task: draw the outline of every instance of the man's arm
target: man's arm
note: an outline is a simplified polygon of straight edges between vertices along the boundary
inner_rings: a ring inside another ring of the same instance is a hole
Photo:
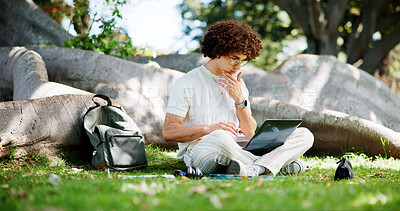
[[[245,99],[241,88],[242,78],[241,80],[242,71],[238,74],[237,78],[234,78],[232,74],[225,72],[224,71],[225,75],[222,78],[225,80],[228,86],[224,86],[224,87],[228,92],[230,97],[234,100],[236,105],[242,104]],[[242,108],[237,108],[236,110],[236,114],[238,118],[239,122],[239,126],[242,130],[241,132],[246,136],[250,137],[254,136],[257,125],[256,121],[255,120],[252,116],[248,107],[244,107]]]
[[[164,122],[162,131],[164,140],[168,142],[168,141],[177,142],[189,142],[195,140],[204,136],[214,131],[219,129],[226,130],[230,132],[236,136],[238,135],[238,129],[236,125],[232,122],[224,121],[211,125],[204,125],[189,127],[182,124],[184,118],[173,114],[167,113]]]
[[[245,107],[241,108],[237,108],[236,110],[236,114],[239,120],[239,126],[242,130],[241,132],[246,136],[252,137],[253,136],[254,136],[257,125],[256,121],[255,120],[252,116],[250,112],[248,107]]]

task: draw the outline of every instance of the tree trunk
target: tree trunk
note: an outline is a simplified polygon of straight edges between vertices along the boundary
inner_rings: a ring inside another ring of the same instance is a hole
[[[49,82],[46,69],[45,64],[41,57],[35,51],[30,51],[23,47],[16,47],[12,48],[0,48],[0,57],[4,63],[0,63],[1,72],[0,76],[4,82],[1,89],[13,90],[13,100],[23,100],[39,98],[64,94],[91,94],[91,93],[71,87],[65,85],[52,82]],[[10,98],[9,96],[5,96],[6,100]],[[12,85],[11,87],[4,87]]]
[[[161,130],[169,88],[183,73],[166,69],[157,69],[89,51],[60,48],[33,46],[44,58],[51,74],[55,79],[65,81],[75,86],[87,88],[87,90],[112,96],[121,104],[133,118],[145,135],[146,143],[155,143],[170,147],[176,147],[176,145],[166,145],[162,138]],[[16,150],[19,157],[33,150],[43,154],[54,155],[61,153],[69,155],[80,155],[87,150],[82,150],[82,144],[80,135],[83,114],[91,104],[90,99],[91,95],[62,95],[32,100],[6,102],[0,103],[1,116],[6,120],[0,125],[1,151],[1,156],[5,156],[11,151]],[[259,124],[267,118],[302,118],[304,126],[308,127],[315,134],[315,145],[310,151],[315,154],[327,153],[331,155],[336,155],[349,148],[362,149],[369,155],[382,154],[384,148],[389,155],[399,157],[399,134],[389,129],[359,118],[338,112],[320,111],[307,111],[299,107],[267,98],[252,98],[252,112]],[[13,77],[7,81],[8,86],[17,80],[25,83],[14,83],[16,92],[15,97],[23,98],[30,97],[39,97],[50,95],[48,91],[41,91],[45,84],[50,84],[53,90],[64,93],[73,91],[87,93],[80,90],[63,85],[52,82],[46,82],[44,63],[39,55],[23,48],[3,48],[0,55],[1,61],[7,64],[0,64],[2,78]],[[265,89],[265,85],[254,80],[249,89],[253,87]],[[386,140],[387,146],[379,148],[380,138]],[[18,86],[22,87],[26,84],[27,93],[18,91]],[[278,77],[272,80],[280,81],[285,85],[285,81]],[[305,66],[298,61],[292,61],[289,66],[294,63]],[[304,62],[313,65],[307,58]],[[297,78],[302,79],[301,75],[297,72]],[[287,80],[291,74],[286,71]],[[318,80],[321,80],[320,74],[316,74]],[[313,67],[305,67],[310,72]]]
[[[278,68],[272,72],[268,72],[250,65],[243,67],[243,78],[252,97],[264,97],[272,99],[277,99],[311,111],[333,110],[372,121],[396,131],[400,131],[400,113],[394,111],[400,110],[400,98],[378,79],[351,65],[340,62],[336,57],[330,56],[304,55],[298,55],[287,60]],[[186,72],[204,63],[207,60],[200,54],[192,54],[190,55],[170,55],[160,56],[155,59],[161,66]],[[144,57],[138,57],[131,60],[146,62]]]
[[[317,0],[302,0],[298,1],[286,0],[276,0],[275,3],[289,14],[293,22],[302,28],[307,39],[308,47],[307,52],[311,54],[326,55],[332,55],[337,56],[338,52],[337,38],[339,34],[338,29],[345,12],[347,1],[349,0],[331,0],[326,3],[328,4],[325,9],[321,6],[321,2]]]
[[[349,151],[362,152],[370,156],[380,155],[384,156],[386,151],[387,155],[400,158],[400,133],[394,131],[376,123],[339,112],[331,111],[323,111],[319,112],[309,111],[280,101],[263,98],[252,98],[252,112],[259,126],[265,119],[287,119],[296,118],[303,120],[302,126],[310,129],[314,135],[315,139],[314,144],[308,153],[314,155],[339,155]],[[381,139],[386,141],[384,148],[381,144]]]
[[[347,55],[347,62],[356,66],[373,75],[379,66],[381,66],[384,56],[400,42],[400,13],[394,8],[397,8],[396,2],[385,0],[364,0],[362,2],[361,15],[357,16],[348,12],[348,16],[354,16],[354,20],[351,21],[352,27],[351,33],[343,32],[342,37],[345,43],[343,49]],[[288,0],[274,0],[275,4],[288,13],[294,23],[301,27],[307,39],[308,48],[306,53],[313,54],[338,56],[339,47],[337,41],[339,34],[338,28],[343,20],[346,10],[346,6],[349,0],[330,0],[326,1],[312,0],[300,0],[296,1]],[[382,40],[373,40],[373,33],[380,32]]]
[[[54,20],[34,4],[32,0],[0,0],[0,46],[13,46],[26,45],[39,44],[42,42],[50,42],[55,45],[62,46],[64,41],[68,39],[69,34]]]
[[[366,52],[363,57],[363,62],[361,66],[358,68],[362,69],[371,74],[374,74],[378,67],[382,66],[383,65],[383,61],[385,58],[389,53],[400,41],[400,25],[397,25],[393,32],[391,34],[384,36],[382,40],[378,41],[376,41],[374,45],[366,51]]]
[[[51,89],[47,91],[43,88],[40,97],[49,96],[54,95],[64,90],[61,94],[76,93],[65,89],[69,86],[78,88],[93,93],[105,94],[112,98],[122,105],[127,112],[139,126],[144,134],[146,139],[146,144],[153,143],[163,145],[168,148],[176,148],[176,143],[165,143],[162,137],[162,123],[165,115],[164,111],[166,104],[169,88],[183,73],[166,69],[158,69],[144,65],[137,64],[110,56],[89,51],[65,48],[59,48],[44,46],[31,46],[30,48],[36,50],[44,58],[49,76],[50,81],[62,82],[66,84],[64,89],[60,90]],[[6,96],[12,89],[5,87],[10,84],[11,78],[5,85],[1,84],[0,87],[7,92],[1,95],[7,99],[11,96]],[[0,74],[0,78],[6,78],[11,76],[7,70]],[[3,52],[12,51],[8,48],[4,48]],[[48,91],[55,91],[54,94]]]
[[[87,0],[81,1],[83,0],[79,1],[75,1],[75,7],[79,7],[81,8],[80,11],[81,11],[79,15],[77,14],[73,14],[73,22],[74,28],[77,33],[77,34],[84,35],[88,34],[89,32],[90,21],[89,14],[89,1]]]
[[[63,155],[74,157],[81,159],[90,157],[89,142],[84,142],[81,135],[82,119],[84,114],[90,106],[94,105],[91,99],[91,95],[61,95],[31,100],[0,102],[0,114],[2,121],[0,121],[0,157],[4,157],[10,155],[21,157],[31,153],[38,153],[44,156],[50,156],[48,157]]]

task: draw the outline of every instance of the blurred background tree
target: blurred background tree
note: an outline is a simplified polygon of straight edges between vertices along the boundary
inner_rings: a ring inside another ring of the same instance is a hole
[[[206,28],[218,21],[228,19],[234,19],[247,22],[255,28],[262,37],[265,48],[257,65],[263,69],[271,70],[279,64],[278,55],[290,40],[305,36],[308,45],[303,53],[332,55],[337,56],[343,60],[360,68],[371,74],[378,72],[381,76],[387,73],[387,62],[397,58],[389,58],[390,52],[400,41],[400,0],[275,0],[184,0],[180,6],[182,13],[183,23],[186,27],[185,33],[196,40],[200,39]]]
[[[246,0],[214,0],[210,1],[190,0],[184,0],[180,6],[183,22],[185,26],[185,34],[192,37],[196,41],[200,42],[202,36],[208,27],[218,21],[223,20],[234,19],[248,23],[260,34],[264,48],[259,58],[252,63],[266,70],[273,70],[279,63],[278,55],[287,44],[285,41],[295,40],[298,36],[297,30],[293,27],[287,14],[281,10],[278,6],[274,5],[272,1],[258,0],[254,0],[250,1]],[[199,52],[199,49],[194,50]]]
[[[207,27],[221,20],[234,19],[249,23],[261,36],[264,48],[261,55],[253,64],[265,70],[273,70],[284,60],[299,53],[324,54],[337,56],[340,60],[360,68],[371,74],[379,74],[384,81],[390,86],[395,82],[392,77],[387,78],[388,74],[398,79],[400,75],[399,49],[400,35],[400,0],[255,0],[183,0],[179,6],[186,34],[199,42]],[[77,33],[65,46],[97,51],[120,57],[129,57],[142,51],[134,47],[129,36],[115,26],[116,20],[122,17],[119,13],[119,8],[128,2],[125,0],[104,0],[112,9],[112,15],[105,17],[98,16],[89,12],[89,0],[75,0],[71,6],[67,5],[64,0],[34,0],[38,5],[59,22],[64,18],[68,18]],[[95,22],[101,23],[101,34],[90,34],[91,27]]]
[[[91,14],[89,10],[89,0],[74,0],[71,6],[67,4],[64,0],[34,0],[35,3],[58,22],[61,23],[63,18],[68,18],[70,22],[69,26],[73,26],[77,36],[73,37],[63,44],[65,47],[80,48],[78,49],[91,50],[122,58],[128,58],[139,52],[139,49],[138,49],[132,45],[131,39],[127,33],[115,26],[118,19],[122,19],[120,12],[121,7],[127,3],[127,0],[105,0],[104,2],[109,8],[111,14],[105,15],[100,15],[96,13]],[[95,34],[91,33],[92,25],[99,22],[99,25],[100,32]]]

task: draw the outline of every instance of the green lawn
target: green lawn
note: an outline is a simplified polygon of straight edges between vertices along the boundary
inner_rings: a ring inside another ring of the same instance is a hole
[[[184,210],[213,210],[217,209],[228,210],[400,210],[400,159],[369,158],[363,154],[349,154],[345,156],[352,162],[355,175],[352,180],[332,181],[339,158],[329,157],[303,157],[310,169],[302,174],[289,177],[278,176],[274,178],[266,176],[245,180],[211,180],[207,178],[200,180],[190,180],[183,178],[170,179],[161,177],[153,178],[143,178],[115,179],[115,172],[108,173],[104,171],[95,170],[87,163],[65,159],[49,159],[38,156],[32,155],[24,159],[9,158],[0,160],[0,210]],[[152,146],[147,146],[146,150],[150,166],[144,169],[127,172],[116,172],[120,175],[154,175],[173,174],[174,170],[183,168],[184,164],[174,157],[174,152],[168,152]]]

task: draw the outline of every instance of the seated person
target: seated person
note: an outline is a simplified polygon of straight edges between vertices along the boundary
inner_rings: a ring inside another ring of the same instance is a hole
[[[244,82],[241,78],[242,74],[239,70],[249,61],[259,56],[262,48],[261,42],[258,36],[250,26],[233,21],[221,21],[210,27],[205,34],[201,43],[203,56],[211,58],[205,64],[192,70],[176,81],[170,91],[163,129],[163,136],[166,141],[178,142],[179,149],[178,158],[183,159],[187,166],[198,167],[205,174],[215,173],[223,165],[227,174],[236,174],[248,176],[257,176],[262,174],[271,173],[275,176],[280,171],[285,174],[302,172],[305,168],[304,162],[298,160],[313,144],[314,138],[312,133],[306,128],[297,128],[283,145],[262,156],[257,156],[242,149],[233,138],[242,135],[250,137],[254,135],[257,125],[251,113],[248,90]]]

